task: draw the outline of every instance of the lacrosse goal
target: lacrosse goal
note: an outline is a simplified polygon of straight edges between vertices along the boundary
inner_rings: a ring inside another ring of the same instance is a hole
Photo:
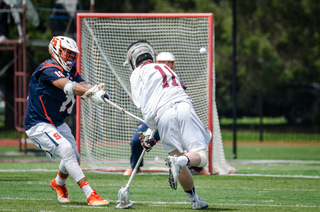
[[[153,13],[144,14],[124,13],[118,14],[112,13],[77,13],[77,41],[81,54],[78,60],[78,71],[90,85],[104,82],[113,102],[139,117],[142,117],[141,113],[132,102],[129,79],[132,71],[124,63],[126,59],[127,47],[132,43],[138,40],[146,40],[151,43],[157,54],[163,51],[171,52],[176,58],[176,67],[175,71],[187,87],[186,92],[193,99],[195,111],[201,120],[213,133],[213,140],[209,145],[209,163],[208,168],[211,173],[218,174],[228,174],[234,170],[225,159],[215,99],[214,45],[213,14],[159,14]],[[131,154],[130,141],[137,127],[138,121],[107,104],[99,107],[90,101],[81,101],[78,96],[77,107],[77,124],[76,138],[81,158],[81,165],[84,170],[99,170],[113,172],[123,172],[129,167]],[[155,147],[144,156],[144,165],[141,170],[147,172],[167,171],[164,160],[167,155],[159,141]],[[203,47],[207,49],[207,53],[200,54],[199,49]]]

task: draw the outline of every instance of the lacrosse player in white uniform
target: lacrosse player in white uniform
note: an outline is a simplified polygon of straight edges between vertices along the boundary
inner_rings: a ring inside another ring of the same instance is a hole
[[[76,61],[79,51],[76,43],[73,39],[63,36],[53,37],[49,45],[49,51],[52,57],[39,65],[32,75],[30,82],[25,121],[25,127],[26,133],[33,143],[47,153],[47,155],[53,159],[58,155],[62,158],[57,176],[50,182],[50,186],[54,189],[57,194],[59,202],[64,203],[70,202],[65,184],[69,174],[79,186],[86,196],[88,205],[109,205],[108,201],[100,197],[93,188],[89,185],[83,172],[78,163],[80,159],[80,155],[77,150],[76,142],[68,125],[64,123],[64,119],[71,114],[75,101],[76,94],[80,96],[84,99],[90,99],[95,103],[99,105],[104,103],[104,98],[110,98],[104,89],[104,84],[90,85],[79,74],[76,69]]]
[[[191,173],[187,166],[194,166],[203,167],[207,165],[208,161],[207,146],[211,139],[211,132],[207,130],[194,111],[191,98],[186,94],[180,83],[180,79],[167,65],[163,64],[155,63],[154,56],[154,51],[151,45],[145,41],[139,41],[129,45],[127,56],[127,61],[133,71],[130,78],[132,97],[134,103],[141,111],[144,119],[149,128],[144,136],[149,137],[153,129],[158,129],[159,134],[163,146],[169,155],[166,159],[166,163],[169,168],[169,182],[172,189],[177,190],[178,180],[186,193],[190,199],[193,209],[202,209],[208,207],[207,201],[199,197],[195,191],[193,178]],[[151,149],[155,142],[144,139],[143,147],[147,149]]]
[[[167,65],[170,69],[174,71],[175,68],[175,64],[176,60],[173,54],[169,52],[160,52],[156,57],[156,62],[158,63],[162,63]],[[191,166],[187,167],[189,168],[192,174],[199,175],[210,175],[210,173],[202,167]],[[180,83],[183,89],[186,90],[186,86],[184,82],[180,81]]]

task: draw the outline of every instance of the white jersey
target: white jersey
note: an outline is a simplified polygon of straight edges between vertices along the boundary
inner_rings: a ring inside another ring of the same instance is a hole
[[[192,102],[191,98],[187,95],[182,87],[181,87],[179,78],[167,65],[163,64],[153,63],[147,62],[134,70],[130,78],[132,96],[134,104],[140,109],[141,109],[143,117],[148,127],[153,128],[157,128],[157,123],[162,114],[173,104],[179,102],[187,101],[188,102]]]

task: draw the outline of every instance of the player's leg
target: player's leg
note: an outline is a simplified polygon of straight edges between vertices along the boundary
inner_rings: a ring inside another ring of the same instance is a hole
[[[180,184],[189,198],[191,202],[193,210],[194,209],[202,209],[208,207],[208,203],[205,199],[201,199],[197,194],[195,190],[193,177],[187,165],[188,163],[189,165],[189,160],[186,161],[186,155],[182,154],[177,150],[173,151],[169,153],[170,156],[166,159],[171,165],[169,172],[175,172],[171,170],[173,169],[178,170],[180,167],[180,173],[178,173],[178,180]],[[192,152],[191,154],[185,153],[188,154],[192,161],[196,163],[197,164],[199,160],[198,155]],[[201,149],[200,154],[204,154],[206,151]],[[201,163],[197,165],[205,165],[200,162]],[[177,166],[174,169],[173,166]],[[200,159],[201,161],[201,156]]]
[[[141,145],[140,139],[139,138],[137,134],[139,132],[145,132],[148,128],[149,127],[145,124],[140,122],[139,123],[138,127],[134,134],[130,143],[131,147],[131,153],[130,164],[132,169],[134,169],[135,166],[143,150],[143,148]],[[143,161],[142,159],[140,166],[141,168],[143,165]]]
[[[26,131],[26,133],[33,143],[47,153],[47,155],[53,159],[56,157],[55,150],[58,145],[63,141],[62,137],[59,133],[56,128],[49,124],[45,123],[39,123],[30,129]],[[57,177],[53,180],[50,182],[50,186],[56,191],[58,197],[58,201],[62,203],[66,203],[71,201],[68,197],[68,193],[65,185],[65,181],[68,176],[68,174],[63,173],[59,171]]]
[[[201,209],[208,206],[205,200],[200,199],[196,193],[194,187],[192,174],[187,167],[188,165],[193,166],[205,166],[207,163],[206,153],[207,144],[209,143],[211,136],[206,130],[201,122],[195,114],[191,105],[187,103],[179,103],[163,114],[158,123],[158,128],[162,141],[164,147],[170,155],[166,160],[169,167],[169,178],[172,172],[172,181],[171,185],[173,189],[176,189],[175,177],[178,173],[178,178],[179,182],[190,199],[192,204],[193,209]],[[187,150],[186,154],[182,155],[183,150]]]
[[[212,136],[211,132],[206,129],[203,124],[197,116],[191,104],[184,103],[180,103],[177,107],[178,113],[178,119],[181,124],[181,133],[182,139],[181,141],[185,147],[187,152],[184,156],[186,156],[189,160],[186,164],[192,166],[202,167],[206,166],[208,162],[208,157],[207,146],[210,141]],[[208,204],[206,200],[200,198],[197,194],[194,187],[190,190],[186,187],[185,191],[187,194],[192,204],[192,209],[202,209],[208,207]],[[185,165],[185,161],[183,156],[179,156],[182,157],[179,161],[181,165]],[[189,173],[191,173],[188,168]]]
[[[138,161],[143,150],[143,146],[142,148],[140,139],[137,134],[139,132],[145,132],[148,128],[149,127],[145,124],[141,122],[140,121],[137,129],[134,134],[130,143],[131,149],[130,163],[130,167],[124,172],[124,175],[131,175]],[[160,140],[158,132],[157,131],[154,135],[154,139],[157,141],[159,141]],[[141,172],[140,167],[143,167],[143,158],[137,171],[137,172]]]
[[[67,139],[71,145],[76,155],[77,160],[79,163],[80,159],[80,154],[78,153],[76,143],[73,135],[72,134],[71,130],[68,125],[64,123],[65,124],[60,125],[57,129],[61,135]],[[54,183],[55,183],[59,186],[65,186],[66,181],[69,175],[69,174],[65,166],[65,164],[64,159],[61,159],[59,166],[59,170],[57,175],[55,179],[51,182],[52,185],[50,186],[54,187]],[[57,188],[58,190],[58,187]]]
[[[93,188],[89,185],[81,168],[78,163],[80,159],[80,155],[77,150],[76,142],[68,125],[64,123],[57,128],[59,132],[68,142],[65,142],[57,148],[57,154],[62,157],[62,159],[59,168],[59,173],[65,173],[65,176],[71,175],[71,176],[77,183],[83,192],[86,196],[88,201],[88,205],[106,205],[110,203],[99,196]]]
[[[128,176],[132,174],[135,166],[143,149],[140,143],[139,137],[137,136],[136,131],[130,143],[131,152],[130,159],[130,164],[129,168],[125,171],[123,175]],[[143,160],[142,160],[138,170],[137,169],[137,173],[141,171],[140,167],[143,166]]]
[[[131,149],[130,162],[130,166],[124,173],[125,176],[130,175],[133,173],[134,168],[136,165],[143,150],[143,148],[141,145],[139,137],[137,135],[138,132],[143,132],[147,130],[149,128],[143,123],[139,122],[138,127],[135,132],[131,140],[130,145]],[[140,167],[144,166],[143,165],[143,160],[142,160],[138,169],[137,172],[141,172]]]
[[[57,177],[50,183],[51,187],[57,192],[58,200],[61,202],[70,202],[65,184],[65,180],[69,174],[78,184],[83,183],[85,177],[78,163],[78,160],[74,150],[68,140],[58,131],[56,127],[46,123],[40,123],[25,132],[28,136],[33,142],[37,146],[47,152],[47,153],[51,158],[55,158],[58,154],[62,159],[64,163],[59,165],[62,170],[60,170]],[[60,177],[62,181],[55,180]],[[109,203],[106,200],[105,204]]]
[[[184,166],[180,165],[185,163],[182,163],[180,164],[178,159],[180,158],[180,160],[184,160],[183,153],[181,153],[177,150],[175,150],[169,153],[170,156],[178,156],[178,157],[176,157],[178,163],[181,167],[180,174],[179,172],[178,179],[180,184],[183,188],[186,192],[187,191],[191,190],[194,186],[194,181],[191,173],[185,164]]]
[[[57,129],[62,136],[68,140],[68,141],[71,145],[76,155],[77,160],[79,163],[80,159],[80,155],[78,152],[76,142],[74,137],[72,134],[70,127],[66,124],[65,123],[57,127]],[[62,159],[59,166],[59,172],[57,177],[58,179],[56,180],[59,180],[59,177],[64,176],[62,177],[67,178],[69,175],[67,170],[66,169],[64,164],[65,164],[63,159]]]

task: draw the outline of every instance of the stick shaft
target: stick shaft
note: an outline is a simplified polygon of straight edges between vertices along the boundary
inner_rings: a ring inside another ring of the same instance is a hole
[[[132,174],[131,175],[128,182],[125,187],[125,189],[129,189],[131,183],[139,167],[144,155],[146,151],[146,150],[144,147],[143,150],[136,164]],[[104,98],[104,101],[121,111],[138,120],[146,124],[144,120],[136,116],[122,108],[108,99],[106,98]],[[150,139],[152,139],[156,131],[154,128],[150,136]]]
[[[136,164],[132,174],[131,175],[127,184],[125,187],[125,188],[129,189],[131,183],[139,167],[144,155],[146,151],[146,150],[144,147],[143,150]],[[152,139],[156,131],[156,129],[153,129],[151,136],[150,134],[150,139]]]
[[[124,113],[125,113],[130,116],[140,121],[141,122],[146,124],[144,120],[127,111],[113,102],[108,99],[104,98],[105,102],[106,102],[116,108]]]
[[[143,150],[139,158],[133,171],[129,179],[128,183],[127,183],[125,188],[129,188],[132,181],[139,167],[143,157],[146,151],[146,150],[144,147]]]

